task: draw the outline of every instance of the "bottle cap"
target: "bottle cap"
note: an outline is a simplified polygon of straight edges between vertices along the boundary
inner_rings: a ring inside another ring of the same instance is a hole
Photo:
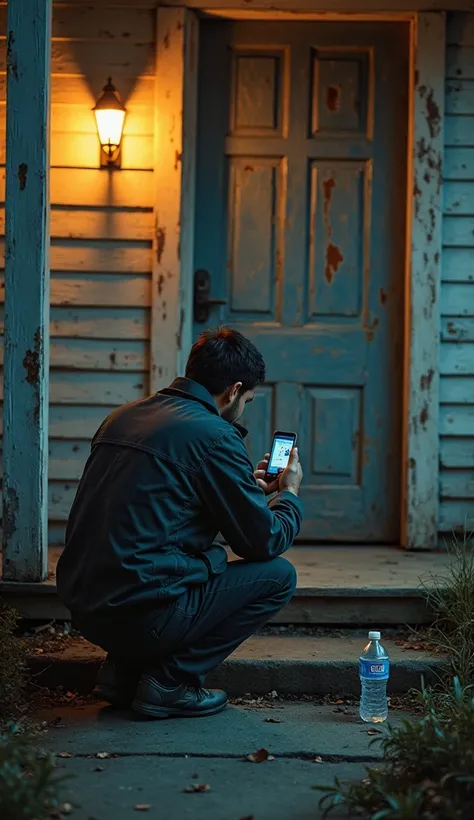
[[[369,638],[369,640],[380,640],[381,637],[381,633],[378,631],[370,631],[368,636]]]

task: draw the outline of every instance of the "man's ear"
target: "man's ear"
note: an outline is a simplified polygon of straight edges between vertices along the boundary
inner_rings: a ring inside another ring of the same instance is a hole
[[[228,398],[229,402],[230,402],[234,401],[240,390],[242,386],[242,382],[236,382],[228,388],[228,391],[226,391],[228,394]]]

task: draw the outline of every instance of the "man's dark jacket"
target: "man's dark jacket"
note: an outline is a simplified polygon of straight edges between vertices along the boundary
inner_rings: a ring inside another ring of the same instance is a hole
[[[248,561],[268,560],[286,551],[300,530],[301,506],[296,496],[287,491],[279,493],[268,505],[264,493],[257,483],[243,440],[245,431],[221,418],[214,400],[204,387],[190,380],[178,377],[169,388],[147,398],[122,406],[107,417],[93,438],[91,450],[68,521],[65,549],[56,568],[59,597],[73,613],[84,614],[137,605],[148,605],[180,596],[189,585],[201,584],[226,570],[227,554],[223,547],[213,543],[220,532],[236,554]]]

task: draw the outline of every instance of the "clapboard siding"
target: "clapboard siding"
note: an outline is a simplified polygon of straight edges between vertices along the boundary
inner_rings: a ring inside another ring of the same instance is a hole
[[[448,16],[446,67],[446,103],[444,183],[444,204],[441,319],[440,383],[440,530],[447,533],[453,530],[472,529],[474,524],[474,14],[454,13]]]
[[[64,526],[90,446],[90,439],[105,416],[115,407],[146,395],[149,388],[149,354],[153,216],[155,15],[154,9],[126,7],[115,9],[92,7],[87,4],[55,7],[53,17],[51,124],[51,297],[50,452],[49,470],[50,540],[55,543],[62,538]],[[92,108],[110,74],[127,108],[120,170],[110,172],[100,168],[100,152]],[[0,268],[4,257],[5,123],[5,56],[6,8],[0,6],[0,238]],[[4,300],[3,276],[0,281],[0,303]],[[3,304],[0,305],[0,329],[3,333]]]

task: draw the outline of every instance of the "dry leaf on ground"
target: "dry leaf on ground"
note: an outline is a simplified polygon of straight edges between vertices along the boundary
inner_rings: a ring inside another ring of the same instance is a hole
[[[324,763],[323,762],[323,760],[321,756],[317,756],[314,758],[314,762],[320,764]]]
[[[101,759],[105,759],[110,757],[110,754],[107,752],[100,752],[96,754],[96,758]]]
[[[184,792],[189,793],[202,793],[211,791],[211,787],[207,784],[192,784],[184,789]]]
[[[250,762],[255,763],[259,763],[267,761],[271,761],[275,759],[273,755],[270,755],[267,749],[261,748],[254,753],[246,755],[246,759]]]
[[[134,810],[139,811],[148,811],[151,807],[151,805],[149,804],[137,804],[134,806]]]
[[[69,752],[61,752],[56,755],[59,758],[72,758],[73,756],[73,754]]]

